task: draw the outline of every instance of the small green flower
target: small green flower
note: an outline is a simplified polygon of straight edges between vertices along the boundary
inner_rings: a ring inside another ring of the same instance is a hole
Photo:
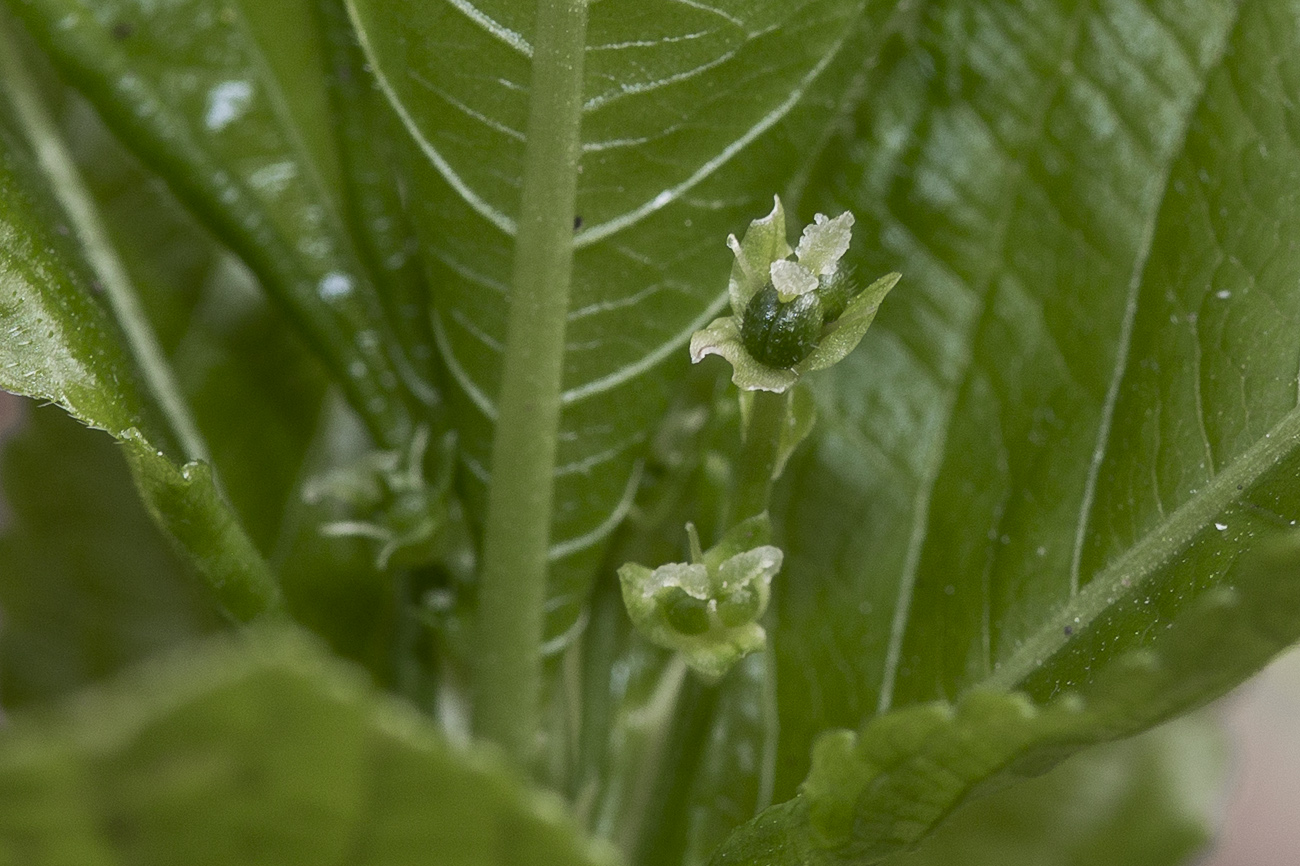
[[[728,244],[736,258],[728,285],[733,315],[718,319],[692,336],[691,357],[696,364],[709,355],[720,355],[733,365],[732,381],[743,390],[787,391],[804,372],[821,369],[836,363],[856,347],[871,324],[882,300],[901,275],[891,273],[860,290],[840,262],[849,247],[854,216],[848,211],[832,219],[817,213],[813,223],[804,229],[797,247],[792,251],[786,239],[785,216],[778,197],[769,216],[752,221],[742,240],[729,235]]]
[[[768,605],[771,581],[782,565],[783,552],[765,542],[771,533],[766,513],[739,523],[708,551],[702,551],[694,525],[686,525],[691,545],[691,563],[670,563],[654,569],[630,562],[619,569],[623,598],[633,624],[653,644],[682,653],[688,666],[707,679],[719,679],[741,658],[764,647],[767,634],[757,622]]]
[[[405,449],[369,452],[354,463],[312,479],[304,486],[303,499],[310,505],[332,500],[354,517],[325,523],[319,529],[324,536],[369,538],[377,542],[376,567],[382,571],[392,567],[409,567],[433,561],[440,552],[448,519],[448,506],[454,438],[449,433],[442,443],[438,459],[437,477],[431,481],[426,478],[426,459],[430,435],[427,427],[420,426]]]

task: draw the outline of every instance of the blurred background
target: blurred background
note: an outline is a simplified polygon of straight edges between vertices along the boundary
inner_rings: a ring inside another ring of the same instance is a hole
[[[1269,668],[1220,702],[1219,711],[1228,730],[1231,773],[1226,799],[1224,821],[1216,847],[1202,860],[1201,866],[1295,866],[1300,863],[1300,649],[1278,658]]]

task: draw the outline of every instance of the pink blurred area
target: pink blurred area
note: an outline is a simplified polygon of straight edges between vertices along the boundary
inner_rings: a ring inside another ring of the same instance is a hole
[[[1197,866],[1300,866],[1300,650],[1294,650],[1275,661],[1262,674],[1229,697],[1221,705],[1224,721],[1230,731],[1232,772],[1223,827],[1218,842]]]

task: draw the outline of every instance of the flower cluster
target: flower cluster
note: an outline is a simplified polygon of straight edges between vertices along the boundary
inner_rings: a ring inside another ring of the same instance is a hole
[[[691,563],[670,563],[654,569],[632,562],[619,568],[623,599],[633,623],[644,636],[656,645],[681,652],[688,666],[707,679],[719,679],[742,657],[765,646],[766,632],[757,622],[768,606],[771,581],[782,565],[783,551],[765,543],[771,531],[766,513],[738,524],[714,547],[702,552],[694,526],[686,525],[691,544]]]
[[[787,242],[784,210],[778,197],[769,216],[752,221],[742,241],[731,235],[727,241],[736,258],[728,285],[733,315],[721,318],[694,334],[690,346],[693,363],[715,353],[733,364],[733,381],[740,389],[785,392],[806,372],[825,368],[844,358],[861,341],[883,299],[900,277],[890,273],[861,290],[840,262],[849,247],[854,217],[848,211],[832,219],[817,213],[814,223],[806,227],[794,251]]]
[[[427,427],[420,426],[404,450],[370,451],[354,463],[312,479],[304,486],[303,498],[309,505],[330,501],[356,516],[352,519],[337,520],[324,523],[319,530],[325,536],[369,538],[377,542],[376,565],[381,571],[393,567],[410,567],[433,561],[439,553],[448,519],[448,506],[454,438],[449,434],[443,441],[437,457],[437,476],[431,482],[426,476],[426,463],[430,434]]]

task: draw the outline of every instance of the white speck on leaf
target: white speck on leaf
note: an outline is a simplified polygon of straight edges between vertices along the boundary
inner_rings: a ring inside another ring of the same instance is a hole
[[[351,277],[339,271],[331,271],[322,278],[318,285],[318,291],[321,298],[325,300],[333,300],[350,294],[353,288],[353,281]]]
[[[244,80],[229,80],[215,85],[208,93],[204,124],[209,130],[220,131],[237,119],[246,111],[253,92],[252,82]]]

